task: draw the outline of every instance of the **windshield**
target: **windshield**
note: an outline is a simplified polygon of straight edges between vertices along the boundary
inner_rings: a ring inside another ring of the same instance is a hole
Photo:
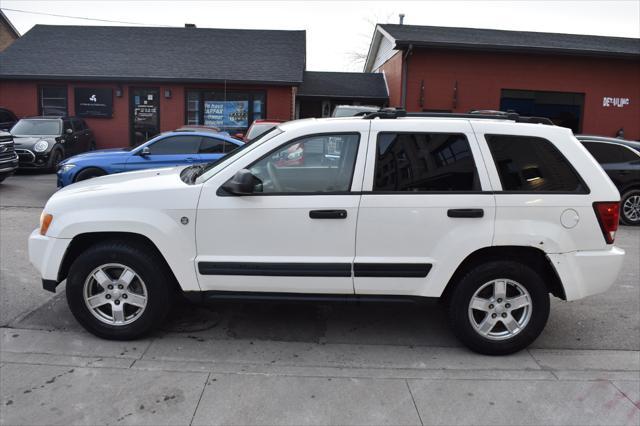
[[[11,134],[20,136],[43,135],[53,135],[57,136],[61,134],[61,120],[54,119],[50,120],[36,119],[20,119],[11,130]]]
[[[197,174],[192,177],[199,183],[209,178],[208,172],[218,165],[236,156],[248,148],[248,147],[256,145],[257,142],[264,142],[282,133],[283,133],[277,126],[270,129],[256,138],[238,147],[219,159],[205,165]]]

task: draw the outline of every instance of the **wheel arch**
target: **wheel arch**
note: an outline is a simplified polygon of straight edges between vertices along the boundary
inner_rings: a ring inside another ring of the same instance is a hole
[[[79,168],[73,175],[73,183],[77,182],[77,179],[79,175],[83,172],[87,170],[95,169],[96,170],[105,173],[103,174],[108,176],[109,172],[103,168],[98,166],[90,165],[91,166],[86,166],[82,168]]]
[[[500,260],[506,260],[519,262],[532,267],[541,274],[549,292],[562,300],[566,300],[566,294],[561,280],[555,268],[544,252],[538,248],[527,246],[492,246],[476,250],[467,256],[452,275],[445,288],[442,294],[443,299],[447,300],[456,284],[462,276],[476,266],[489,261]]]
[[[144,235],[132,232],[90,232],[76,235],[70,243],[65,252],[59,268],[57,278],[59,282],[67,278],[71,265],[78,255],[93,245],[107,241],[111,241],[116,240],[120,242],[124,242],[143,247],[156,255],[163,263],[170,275],[172,281],[177,289],[180,289],[180,285],[167,260],[153,241]]]

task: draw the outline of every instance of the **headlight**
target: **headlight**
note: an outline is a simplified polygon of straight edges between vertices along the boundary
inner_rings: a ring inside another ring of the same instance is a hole
[[[46,151],[49,145],[47,141],[43,140],[39,140],[34,146],[34,151],[38,152],[42,152]]]
[[[77,165],[74,164],[65,164],[60,166],[59,171],[65,173],[69,171]]]

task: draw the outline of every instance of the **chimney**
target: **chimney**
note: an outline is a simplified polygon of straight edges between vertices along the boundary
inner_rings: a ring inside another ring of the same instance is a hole
[[[194,24],[189,23],[185,23],[184,26],[186,28],[196,28],[196,25]]]
[[[399,24],[402,25],[403,25],[403,23],[405,15],[404,13],[400,13],[399,16]]]

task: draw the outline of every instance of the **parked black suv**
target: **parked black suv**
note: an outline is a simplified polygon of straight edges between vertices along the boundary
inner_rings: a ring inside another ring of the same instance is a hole
[[[11,130],[14,139],[16,151],[19,157],[19,167],[27,169],[46,169],[55,173],[58,163],[68,156],[75,155],[87,151],[95,149],[95,141],[93,132],[89,129],[83,119],[75,117],[43,117],[26,118],[19,120]]]
[[[14,172],[18,167],[18,157],[15,152],[13,139],[10,133],[0,131],[0,183],[7,177],[14,173]]]
[[[8,132],[15,124],[18,120],[16,116],[12,111],[5,108],[0,108],[0,131],[4,132]]]
[[[596,136],[578,135],[577,137],[600,164],[617,187],[621,195],[621,205],[620,214],[621,222],[627,225],[640,225],[640,142],[627,141],[622,139]]]

